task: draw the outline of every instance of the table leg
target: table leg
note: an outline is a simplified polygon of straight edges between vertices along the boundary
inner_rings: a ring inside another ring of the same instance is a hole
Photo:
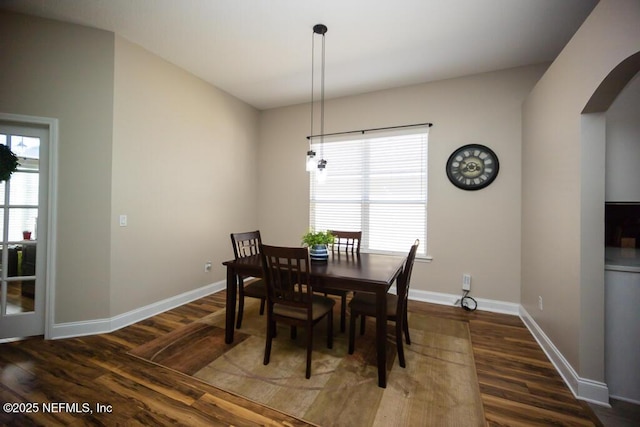
[[[387,310],[386,289],[381,286],[376,293],[376,343],[377,353],[378,375],[378,385],[382,388],[386,388],[386,338],[387,320],[386,316]]]
[[[236,312],[237,276],[233,268],[227,265],[227,276],[226,299],[225,337],[225,342],[228,344],[232,343],[234,338],[234,328]]]

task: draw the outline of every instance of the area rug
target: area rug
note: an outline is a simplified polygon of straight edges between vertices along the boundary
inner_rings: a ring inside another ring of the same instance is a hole
[[[326,332],[322,321],[314,331],[314,348],[312,356],[312,377],[305,380],[305,332],[299,329],[296,340],[291,340],[288,327],[279,327],[273,343],[270,365],[263,365],[265,338],[265,317],[258,314],[259,300],[247,299],[242,329],[236,330],[233,344],[224,344],[225,311],[219,311],[134,349],[130,354],[159,365],[187,374],[214,386],[321,426],[485,426],[485,419],[475,369],[468,327],[466,323],[411,313],[409,318],[411,345],[405,345],[406,368],[401,368],[396,359],[394,329],[390,323],[388,338],[388,381],[386,389],[378,388],[375,343],[375,324],[373,318],[368,321],[365,335],[360,335],[358,326],[354,355],[348,355],[348,333],[339,333],[339,312],[335,316],[333,349],[326,348]]]

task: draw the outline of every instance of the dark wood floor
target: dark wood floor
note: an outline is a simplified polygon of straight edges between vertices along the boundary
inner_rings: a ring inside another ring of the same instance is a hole
[[[303,426],[304,422],[217,389],[187,376],[144,362],[126,354],[129,350],[214,311],[224,309],[225,293],[220,292],[109,334],[53,341],[34,338],[18,342],[0,344],[0,402],[17,403],[9,409],[22,412],[8,415],[6,410],[0,410],[0,425],[227,425],[243,426],[256,425]],[[468,322],[471,332],[474,355],[487,424],[491,426],[541,426],[558,425],[585,426],[602,425],[588,405],[575,399],[522,322],[518,317],[479,311],[469,312],[457,308],[411,301],[409,310]],[[24,413],[29,409],[34,410],[37,405],[38,412]],[[97,404],[102,404],[103,412],[99,413]],[[81,413],[89,408],[94,413]],[[65,404],[57,407],[49,402]]]

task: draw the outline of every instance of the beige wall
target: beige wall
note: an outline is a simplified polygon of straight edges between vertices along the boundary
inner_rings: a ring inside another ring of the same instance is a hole
[[[112,200],[111,213],[111,315],[116,315],[189,291],[225,278],[221,262],[233,257],[229,237],[230,231],[246,231],[257,228],[256,202],[258,177],[256,168],[258,111],[143,49],[118,37],[115,44],[115,83]],[[117,219],[122,214],[128,215],[128,227],[120,227]],[[213,261],[213,271],[207,274],[203,268],[206,261]]]
[[[463,272],[472,274],[472,294],[477,297],[516,303],[520,301],[520,242],[521,104],[547,66],[532,66],[343,98],[327,101],[325,108],[325,132],[331,132],[428,122],[434,123],[429,136],[428,254],[434,258],[432,262],[417,263],[413,271],[412,289],[460,295]],[[278,244],[299,245],[301,235],[308,229],[309,183],[304,167],[304,156],[307,149],[306,138],[310,131],[309,104],[263,111],[260,121],[260,207],[259,222],[264,241]],[[495,182],[484,190],[469,192],[460,190],[448,181],[445,170],[446,160],[453,150],[467,143],[480,143],[491,147],[500,159],[500,173]]]
[[[113,105],[113,69],[114,37],[112,33],[40,19],[0,12],[0,58],[4,59],[0,71],[0,111],[6,113],[59,118],[59,154],[57,199],[58,203],[56,286],[55,293],[55,323],[100,318],[109,316],[111,168]]]
[[[604,115],[598,113],[582,115],[582,111],[607,75],[623,61],[640,50],[640,3],[635,0],[602,0],[529,95],[523,107],[522,264],[522,305],[581,377],[599,381],[604,381],[604,220],[603,216],[604,190]],[[539,295],[543,297],[544,312],[537,308]]]
[[[257,171],[258,111],[195,77],[134,45],[107,32],[20,15],[0,13],[0,56],[11,65],[0,69],[0,112],[59,118],[59,158],[57,260],[55,324],[110,318],[224,279],[221,262],[233,256],[228,235],[232,231],[255,229],[257,225]],[[128,227],[118,227],[119,214],[128,214]],[[213,261],[213,272],[204,273],[204,261]]]

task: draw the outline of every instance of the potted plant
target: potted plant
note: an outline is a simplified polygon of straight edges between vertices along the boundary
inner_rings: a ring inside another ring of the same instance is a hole
[[[18,157],[13,153],[7,145],[0,144],[0,182],[10,179],[12,173],[16,171],[18,167],[19,161]]]
[[[302,242],[309,247],[310,257],[312,261],[326,261],[328,258],[328,249],[327,245],[334,243],[335,237],[328,231],[323,231],[315,232],[311,230],[302,237]]]

